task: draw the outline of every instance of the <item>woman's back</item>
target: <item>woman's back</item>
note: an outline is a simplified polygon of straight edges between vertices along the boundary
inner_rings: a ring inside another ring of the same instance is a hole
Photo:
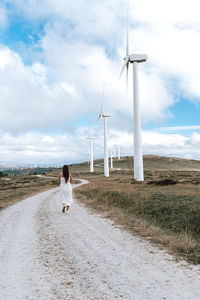
[[[65,177],[61,176],[60,179],[60,186],[63,186],[70,185],[70,176],[67,181],[67,183]]]

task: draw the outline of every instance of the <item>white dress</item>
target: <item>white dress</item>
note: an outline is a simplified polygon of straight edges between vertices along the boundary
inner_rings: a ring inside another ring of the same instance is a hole
[[[70,206],[73,202],[72,191],[72,187],[70,181],[70,176],[66,184],[65,179],[66,178],[62,177],[61,176],[60,181],[59,198],[62,204],[64,204],[68,206]]]

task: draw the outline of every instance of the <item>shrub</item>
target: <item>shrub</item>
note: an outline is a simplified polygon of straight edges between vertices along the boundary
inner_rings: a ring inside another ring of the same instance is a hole
[[[161,186],[172,185],[177,184],[177,181],[176,181],[172,179],[163,179],[161,180],[156,180],[158,181],[154,180],[147,183],[148,184],[149,184]]]

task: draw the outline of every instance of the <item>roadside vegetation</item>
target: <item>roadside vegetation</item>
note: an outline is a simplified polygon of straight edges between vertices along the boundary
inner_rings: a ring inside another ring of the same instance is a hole
[[[47,178],[40,178],[35,175],[23,174],[19,175],[13,175],[11,171],[7,173],[1,172],[0,177],[0,210],[5,208],[27,197],[57,186],[56,178],[51,178],[53,179]],[[35,170],[33,173],[36,172]]]
[[[141,183],[135,182],[132,178],[132,167],[133,163],[132,158],[128,157],[124,158],[119,161],[115,159],[114,168],[121,168],[121,170],[113,170],[110,174],[110,178],[104,178],[102,172],[96,172],[91,176],[86,169],[86,163],[79,167],[79,174],[90,181],[89,185],[80,187],[75,192],[78,198],[91,208],[114,220],[117,224],[121,224],[125,228],[146,238],[166,249],[180,258],[181,257],[188,261],[196,264],[200,264],[200,165],[200,161],[194,161],[163,157],[151,156],[146,156],[144,160],[145,170],[145,181]]]

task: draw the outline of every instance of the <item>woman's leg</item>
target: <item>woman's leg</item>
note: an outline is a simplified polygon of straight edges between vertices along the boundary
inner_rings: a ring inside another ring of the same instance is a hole
[[[67,205],[66,207],[67,211],[68,212],[69,212],[70,206]]]

